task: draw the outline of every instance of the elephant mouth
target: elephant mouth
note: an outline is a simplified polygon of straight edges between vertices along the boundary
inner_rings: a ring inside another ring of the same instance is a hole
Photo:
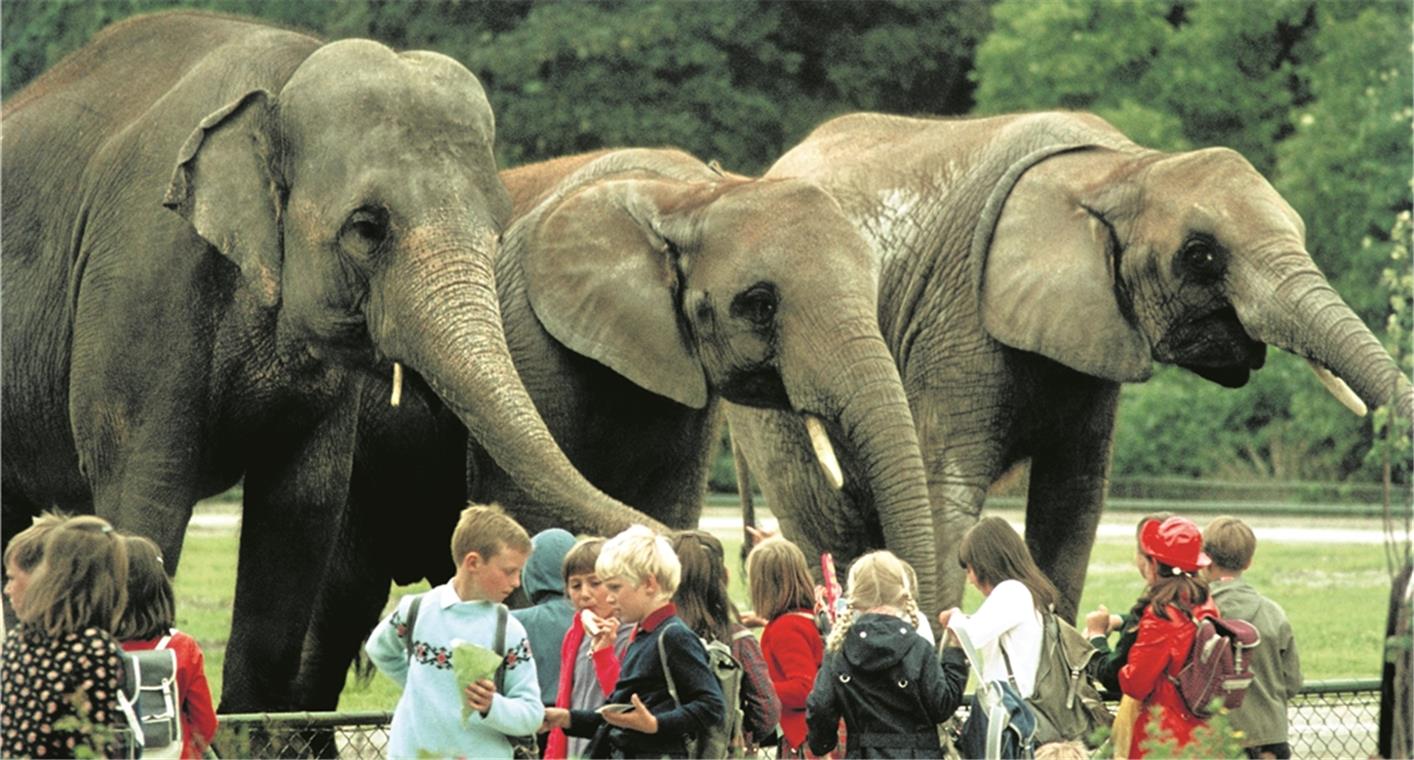
[[[1250,337],[1238,318],[1235,309],[1229,306],[1209,313],[1202,317],[1175,325],[1154,348],[1155,358],[1178,365],[1210,381],[1229,388],[1241,387],[1247,383],[1251,372],[1260,369],[1265,364],[1266,344]]]
[[[779,410],[790,409],[791,403],[779,371],[767,366],[732,371],[719,388],[722,397],[733,403],[750,407]]]

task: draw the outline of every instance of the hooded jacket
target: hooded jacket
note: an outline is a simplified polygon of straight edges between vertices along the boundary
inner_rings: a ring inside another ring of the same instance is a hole
[[[823,756],[837,744],[839,718],[843,717],[846,725],[846,756],[868,758],[942,757],[937,725],[950,717],[960,705],[969,669],[961,649],[946,648],[940,662],[932,646],[909,623],[893,615],[868,613],[855,617],[839,650],[827,651],[806,705],[810,751]]]
[[[558,527],[538,532],[532,539],[532,550],[522,573],[523,587],[533,606],[511,612],[524,627],[536,665],[542,701],[548,706],[553,705],[558,690],[561,646],[574,618],[574,607],[564,594],[563,559],[575,543],[574,535]]]
[[[1288,742],[1287,701],[1301,690],[1303,679],[1292,627],[1281,607],[1260,594],[1241,578],[1216,580],[1211,585],[1212,598],[1224,617],[1248,621],[1258,630],[1261,643],[1250,653],[1253,678],[1241,707],[1231,712],[1229,719],[1233,727],[1244,732],[1244,743],[1248,748]]]

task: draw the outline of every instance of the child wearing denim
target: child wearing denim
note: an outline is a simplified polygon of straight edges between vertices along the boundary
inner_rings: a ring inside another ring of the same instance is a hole
[[[532,548],[528,533],[497,506],[471,506],[462,511],[450,544],[457,571],[450,581],[423,594],[412,630],[406,629],[413,596],[403,597],[392,614],[375,628],[364,648],[377,668],[404,688],[392,720],[388,757],[411,758],[426,755],[442,757],[512,757],[512,747],[507,737],[533,734],[544,717],[535,666],[523,626],[513,617],[506,617],[504,693],[498,693],[493,679],[481,679],[459,694],[452,664],[453,639],[492,648],[500,603],[519,585],[520,573]],[[463,703],[470,706],[471,714],[463,719]],[[411,640],[411,657],[404,642],[404,634]]]
[[[1205,571],[1212,597],[1223,617],[1243,620],[1252,624],[1260,634],[1260,645],[1249,654],[1253,676],[1242,705],[1228,714],[1232,727],[1243,732],[1246,755],[1252,758],[1291,758],[1291,749],[1288,742],[1287,702],[1302,687],[1302,674],[1292,628],[1282,608],[1253,589],[1242,577],[1251,564],[1256,546],[1255,536],[1250,527],[1237,518],[1223,515],[1210,522],[1203,532],[1204,551],[1212,561]]]
[[[619,679],[608,702],[627,706],[623,712],[551,708],[546,711],[545,729],[562,728],[569,736],[594,737],[590,756],[655,757],[686,757],[688,737],[699,736],[724,719],[725,705],[720,687],[709,666],[706,651],[698,637],[677,617],[672,598],[681,578],[681,566],[666,539],[637,524],[607,541],[596,563],[596,573],[606,585],[620,621],[638,623],[622,658]],[[678,693],[676,701],[669,691],[663,665],[668,665]],[[659,656],[659,638],[663,640],[665,656]]]

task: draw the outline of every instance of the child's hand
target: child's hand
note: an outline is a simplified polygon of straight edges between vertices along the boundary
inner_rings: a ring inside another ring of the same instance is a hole
[[[758,528],[754,526],[746,526],[746,532],[750,537],[752,547],[768,539],[779,535],[779,530],[768,528]]]
[[[590,649],[591,653],[600,651],[607,648],[612,648],[616,642],[617,632],[620,626],[619,620],[615,616],[597,620],[599,627],[599,632],[591,640]]]
[[[634,709],[628,712],[618,713],[605,713],[602,718],[611,725],[621,728],[625,728],[648,734],[655,734],[658,729],[658,720],[646,707],[636,694],[632,694],[631,699]]]
[[[465,691],[468,703],[471,707],[485,717],[489,711],[496,691],[494,682],[487,679],[482,679],[469,685]]]
[[[1085,636],[1089,638],[1106,636],[1110,631],[1112,626],[1111,615],[1105,605],[1101,605],[1097,609],[1085,615]]]
[[[545,733],[556,728],[563,729],[567,729],[570,724],[570,715],[569,710],[563,708],[547,707],[544,712],[544,718],[541,726],[537,733]]]
[[[946,629],[953,614],[959,612],[958,608],[954,607],[940,612],[938,616],[938,620],[941,628]]]
[[[757,615],[753,612],[748,611],[740,614],[740,621],[743,626],[750,628],[758,628],[763,627],[770,622]]]

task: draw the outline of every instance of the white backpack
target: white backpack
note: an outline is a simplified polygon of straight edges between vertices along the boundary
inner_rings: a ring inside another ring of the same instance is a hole
[[[125,673],[123,687],[117,697],[133,737],[130,748],[130,756],[144,758],[181,758],[183,742],[180,714],[180,700],[176,679],[177,665],[175,652],[167,647],[171,638],[169,634],[162,637],[154,649],[124,652]]]

